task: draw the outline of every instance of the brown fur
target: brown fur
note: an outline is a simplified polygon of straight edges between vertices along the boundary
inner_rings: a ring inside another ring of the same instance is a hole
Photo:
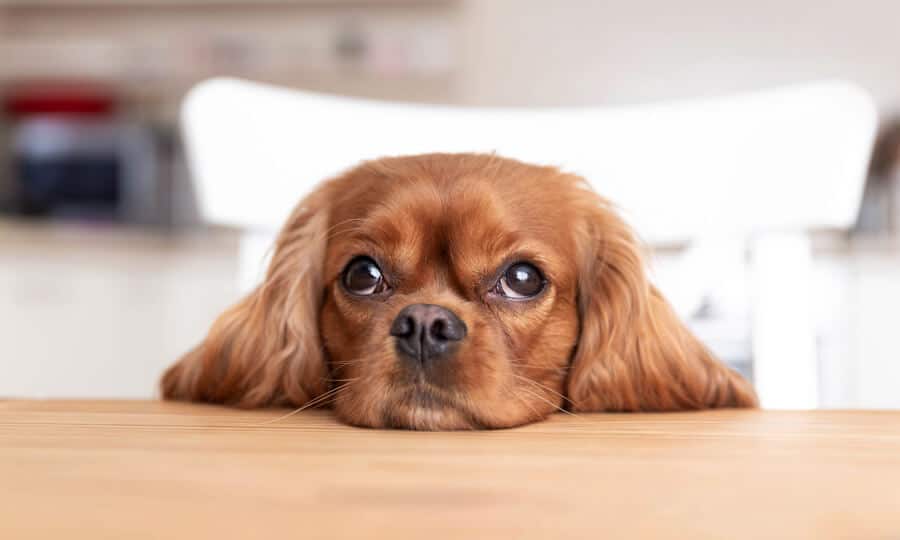
[[[332,404],[339,418],[354,425],[424,429],[500,428],[536,421],[561,408],[577,411],[653,411],[756,406],[755,394],[747,382],[720,362],[687,330],[646,277],[639,244],[608,203],[586,188],[582,179],[549,167],[539,167],[488,155],[433,155],[381,159],[365,163],[326,183],[298,206],[280,233],[264,284],[217,319],[205,340],[163,375],[162,390],[165,398],[224,403],[242,407]],[[454,358],[442,363],[434,381],[422,385],[398,362],[388,328],[402,307],[416,303],[440,304],[460,316],[470,330]],[[527,302],[513,302],[488,294],[504,265],[517,260],[533,261],[549,281],[544,292]],[[346,293],[339,282],[346,263],[360,254],[377,260],[393,290],[386,298],[359,298]]]

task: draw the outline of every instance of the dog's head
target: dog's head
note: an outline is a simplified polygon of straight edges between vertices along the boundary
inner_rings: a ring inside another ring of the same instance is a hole
[[[281,231],[264,284],[217,320],[205,341],[165,374],[162,391],[166,397],[221,402],[242,406],[332,404],[338,415],[349,423],[367,426],[442,429],[512,426],[540,419],[561,408],[577,411],[671,410],[756,404],[748,383],[714,359],[680,322],[646,278],[638,242],[609,205],[588,189],[582,179],[558,170],[485,155],[426,155],[370,161],[327,183],[299,204]]]

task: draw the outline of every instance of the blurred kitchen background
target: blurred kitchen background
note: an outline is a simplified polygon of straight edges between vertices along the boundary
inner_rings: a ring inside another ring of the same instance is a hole
[[[825,407],[900,407],[900,355],[894,339],[900,328],[900,114],[900,3],[890,0],[823,2],[795,0],[745,2],[636,0],[605,1],[569,0],[0,0],[0,392],[0,396],[143,397],[154,395],[157,374],[200,338],[216,314],[236,298],[238,233],[202,224],[179,140],[178,103],[193,83],[224,74],[304,89],[383,99],[454,104],[540,106],[618,105],[714,96],[824,78],[842,78],[859,84],[874,96],[882,121],[859,223],[851,233],[821,233],[814,240],[817,357],[820,364],[819,405]],[[712,294],[689,322],[722,357],[752,377],[750,291],[738,269],[722,294]],[[681,247],[656,246],[660,266]]]

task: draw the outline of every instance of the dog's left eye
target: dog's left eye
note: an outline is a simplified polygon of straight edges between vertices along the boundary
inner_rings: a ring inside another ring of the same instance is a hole
[[[343,276],[343,282],[346,289],[351,293],[362,296],[367,296],[383,292],[388,289],[381,271],[377,264],[370,257],[357,257],[350,262],[344,271]]]
[[[525,262],[519,262],[511,265],[507,268],[497,283],[495,291],[499,294],[508,298],[518,300],[534,297],[544,289],[546,281],[541,273],[536,267],[529,263]]]

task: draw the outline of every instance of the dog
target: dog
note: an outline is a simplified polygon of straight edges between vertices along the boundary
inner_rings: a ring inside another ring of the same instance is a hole
[[[531,165],[489,154],[431,154],[370,160],[323,184],[298,204],[279,233],[263,284],[216,319],[204,341],[165,372],[161,382],[163,398],[218,403],[244,408],[331,405],[339,420],[356,426],[426,430],[508,428],[544,419],[554,412],[665,411],[757,406],[756,396],[749,382],[717,360],[680,320],[647,277],[640,243],[609,202],[595,194],[583,179],[552,167]]]

